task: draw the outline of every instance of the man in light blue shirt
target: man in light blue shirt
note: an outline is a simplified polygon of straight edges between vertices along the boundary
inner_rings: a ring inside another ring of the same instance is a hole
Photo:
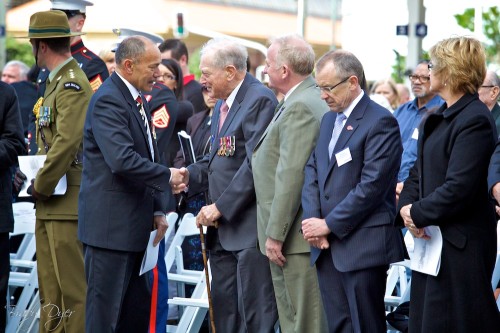
[[[417,157],[417,142],[419,134],[419,126],[424,115],[435,110],[445,102],[437,95],[429,90],[431,85],[428,66],[428,61],[421,61],[417,66],[412,74],[409,75],[412,91],[415,97],[414,100],[408,102],[400,106],[394,113],[399,125],[403,144],[403,151],[396,190],[397,197],[399,200],[399,195],[403,187],[403,183],[409,175],[409,172]]]

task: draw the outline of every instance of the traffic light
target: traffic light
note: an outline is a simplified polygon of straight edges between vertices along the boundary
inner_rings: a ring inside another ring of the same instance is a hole
[[[176,20],[175,18],[176,25],[173,30],[173,33],[175,37],[181,39],[187,37],[188,33],[189,32],[185,29],[183,13],[182,12],[178,12],[176,15]]]

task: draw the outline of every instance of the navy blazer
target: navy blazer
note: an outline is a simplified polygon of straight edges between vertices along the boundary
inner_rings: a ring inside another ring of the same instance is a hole
[[[98,90],[91,98],[84,127],[84,143],[82,184],[79,199],[79,212],[78,237],[84,243],[92,246],[123,251],[141,251],[145,249],[153,226],[153,211],[164,211],[166,206],[165,198],[161,192],[170,191],[169,179],[171,174],[168,168],[159,164],[159,156],[156,144],[153,139],[155,158],[153,163],[145,128],[135,101],[123,81],[114,73]],[[150,115],[145,102],[146,113],[150,121]]]
[[[220,133],[218,133],[219,113],[221,101],[218,102],[214,109],[211,128],[211,135],[212,139],[211,150],[202,160],[188,167],[190,174],[190,190],[194,193],[200,193],[208,188],[211,201],[215,203],[222,216],[219,220],[218,236],[221,244],[225,250],[236,251],[248,248],[255,248],[257,243],[256,210],[256,203],[255,192],[251,167],[251,159],[253,150],[272,118],[277,104],[277,100],[273,92],[252,76],[247,73],[230,109]],[[220,146],[220,138],[234,136],[235,148],[233,156],[219,156],[217,152]],[[207,232],[207,246],[214,246],[214,228],[209,228]]]
[[[334,149],[331,162],[328,155],[328,148],[337,114],[329,111],[322,119],[317,146],[313,151],[305,168],[305,179],[302,195],[303,219],[314,217],[324,219],[331,231],[329,238],[331,255],[336,268],[342,272],[351,271],[388,264],[403,259],[403,245],[400,233],[393,225],[395,214],[395,189],[402,151],[402,145],[397,121],[387,110],[374,102],[365,94],[348,117]],[[349,148],[351,160],[339,167],[334,155]],[[311,263],[314,264],[321,251],[317,248],[311,247]]]

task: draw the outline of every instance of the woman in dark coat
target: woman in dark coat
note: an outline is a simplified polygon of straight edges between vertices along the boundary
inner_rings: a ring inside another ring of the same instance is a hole
[[[495,145],[497,136],[495,124],[489,111],[479,99],[477,92],[486,74],[484,50],[477,39],[462,37],[456,37],[441,41],[430,49],[430,64],[431,90],[439,94],[446,102],[443,106],[425,120],[418,142],[418,159],[405,184],[399,200],[397,223],[405,225],[414,237],[426,239],[425,226],[440,226],[443,238],[440,269],[437,277],[414,271],[412,279],[409,329],[411,333],[476,332],[497,332],[500,328],[500,316],[495,303],[491,282],[496,253],[496,221],[494,207],[488,195],[487,182],[488,164]]]

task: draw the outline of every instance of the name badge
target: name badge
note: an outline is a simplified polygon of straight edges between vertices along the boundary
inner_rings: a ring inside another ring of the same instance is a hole
[[[339,167],[353,160],[352,159],[352,158],[349,147],[348,147],[343,150],[335,154],[336,160]]]
[[[417,140],[418,140],[419,133],[418,128],[415,128],[412,134],[411,138]]]

